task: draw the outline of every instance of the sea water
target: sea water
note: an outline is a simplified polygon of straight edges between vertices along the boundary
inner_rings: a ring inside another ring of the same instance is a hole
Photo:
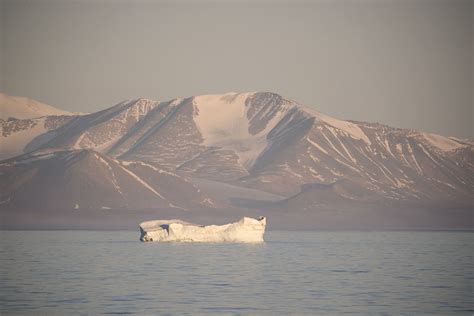
[[[430,315],[473,314],[473,300],[474,265],[473,258],[474,233],[464,232],[266,232],[264,244],[231,244],[141,243],[138,230],[133,232],[56,231],[25,232],[15,231],[0,231],[0,313],[102,314],[115,313],[148,314],[224,313],[237,314],[332,314],[349,313],[372,314],[425,314]]]

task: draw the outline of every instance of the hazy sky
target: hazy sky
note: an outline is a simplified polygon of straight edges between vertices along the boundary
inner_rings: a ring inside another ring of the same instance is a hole
[[[144,97],[161,100],[200,94],[259,90],[276,92],[336,117],[385,123],[393,126],[415,128],[451,136],[474,137],[473,67],[473,1],[446,0],[314,1],[153,1],[91,1],[3,0],[1,19],[2,91],[12,95],[27,96],[67,110],[87,112],[102,109],[125,99]]]

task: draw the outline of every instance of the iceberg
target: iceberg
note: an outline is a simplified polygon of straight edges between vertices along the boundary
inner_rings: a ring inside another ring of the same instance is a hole
[[[264,241],[263,237],[266,225],[266,218],[262,216],[257,219],[248,217],[244,217],[237,222],[223,225],[198,225],[179,220],[158,220],[142,222],[139,226],[141,233],[140,240],[144,242],[152,241],[155,242],[225,242],[248,243],[260,243]]]

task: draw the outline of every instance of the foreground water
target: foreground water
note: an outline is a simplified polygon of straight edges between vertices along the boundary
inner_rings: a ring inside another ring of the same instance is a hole
[[[1,231],[0,236],[0,312],[43,313],[71,314],[128,313],[149,314],[166,313],[173,314],[218,312],[244,314],[286,314],[290,313],[327,314],[353,313],[426,314],[472,314],[474,271],[472,252],[474,241],[474,233],[432,232],[269,232],[265,235],[267,242],[259,245],[231,244],[174,244],[142,243],[138,241],[138,232],[91,232],[83,231],[15,232]]]

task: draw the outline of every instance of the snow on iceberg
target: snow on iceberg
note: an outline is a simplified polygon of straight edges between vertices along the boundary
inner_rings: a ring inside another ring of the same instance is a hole
[[[178,220],[163,220],[147,221],[139,224],[141,233],[140,240],[143,241],[168,242],[230,242],[253,243],[259,243],[264,241],[263,237],[266,225],[266,218],[262,216],[257,219],[248,217],[244,217],[237,222],[223,225],[197,225]]]

